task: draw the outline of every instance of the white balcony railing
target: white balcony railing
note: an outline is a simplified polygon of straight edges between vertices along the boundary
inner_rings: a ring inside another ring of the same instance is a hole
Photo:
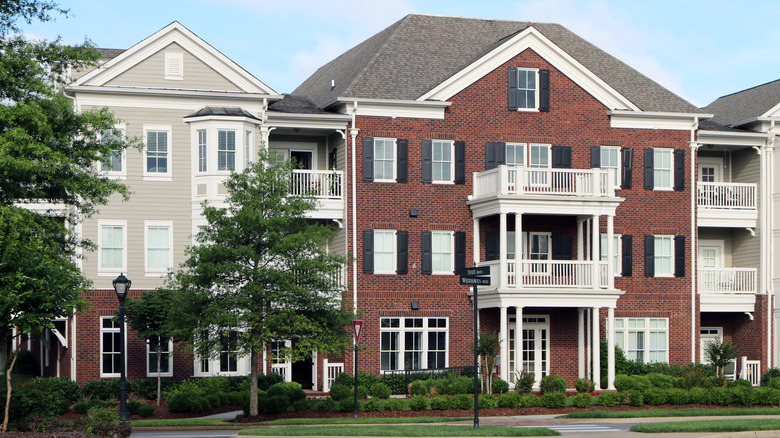
[[[596,278],[596,284],[594,284],[593,261],[548,260],[520,260],[518,268],[517,260],[507,260],[506,279],[506,287],[511,288],[594,288],[605,288],[609,287],[607,262],[598,262]],[[480,262],[478,266],[491,266],[491,285],[500,287],[501,283],[500,260]]]
[[[294,170],[291,180],[291,187],[290,191],[291,195],[310,195],[318,199],[341,199],[343,196],[342,184],[343,178],[343,171],[319,170]]]
[[[699,292],[705,294],[755,294],[757,291],[757,268],[718,268],[716,269],[699,269]]]
[[[752,210],[756,210],[757,200],[757,185],[744,183],[730,183],[698,182],[697,188],[698,207],[706,209]]]
[[[473,194],[474,198],[502,195],[544,195],[590,197],[615,197],[615,190],[613,169],[538,169],[504,165],[500,165],[496,168],[474,174],[474,185]]]

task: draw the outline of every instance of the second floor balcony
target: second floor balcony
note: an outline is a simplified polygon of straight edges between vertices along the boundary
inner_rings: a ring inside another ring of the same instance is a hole
[[[294,170],[291,179],[291,184],[290,191],[291,195],[311,195],[315,200],[316,204],[315,209],[307,214],[307,217],[321,219],[343,219],[344,211],[343,171],[331,170]]]
[[[480,262],[477,266],[490,266],[491,272],[491,286],[485,288],[506,290],[541,289],[606,289],[610,287],[607,262],[595,262],[588,260],[549,260],[507,259],[506,264],[506,269],[501,269],[500,260]]]
[[[758,277],[756,268],[707,268],[698,270],[698,287],[701,310],[713,312],[751,312],[755,311],[756,294],[758,290]]]
[[[566,169],[534,168],[506,165],[501,165],[496,168],[474,174],[474,185],[472,199],[508,196],[544,196],[586,198],[615,198],[614,169]]]
[[[757,185],[748,183],[702,182],[697,182],[697,214],[700,226],[752,227],[756,226],[758,216],[757,207]]]

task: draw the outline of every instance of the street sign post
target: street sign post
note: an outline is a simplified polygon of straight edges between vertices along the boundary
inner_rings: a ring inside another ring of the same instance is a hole
[[[490,275],[490,266],[484,266],[482,267],[463,268],[459,273],[461,277],[471,277],[486,276]]]
[[[352,324],[354,340],[354,366],[353,370],[354,378],[354,403],[353,407],[354,409],[353,416],[356,420],[358,417],[358,349],[360,337],[362,330],[363,324],[363,320],[353,319]]]
[[[480,285],[491,285],[490,277],[466,277],[460,276],[460,284],[463,285],[475,286]]]
[[[473,286],[474,320],[473,324],[474,334],[474,421],[473,428],[479,429],[479,408],[478,404],[479,392],[479,387],[478,346],[478,290],[477,286],[489,286],[491,283],[489,266],[464,268],[459,271],[460,277],[460,284],[463,285]]]

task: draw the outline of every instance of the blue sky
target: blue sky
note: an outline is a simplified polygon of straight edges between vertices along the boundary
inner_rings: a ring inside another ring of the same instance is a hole
[[[65,42],[79,42],[88,37],[97,47],[126,49],[175,20],[181,23],[279,93],[288,93],[325,62],[410,13],[419,13],[487,18],[558,22],[698,106],[706,105],[718,97],[780,78],[780,28],[777,21],[780,11],[780,2],[767,0],[740,2],[721,0],[517,0],[513,1],[433,0],[156,0],[59,0],[61,7],[70,9],[69,17],[22,27],[29,37],[49,40],[61,35]]]

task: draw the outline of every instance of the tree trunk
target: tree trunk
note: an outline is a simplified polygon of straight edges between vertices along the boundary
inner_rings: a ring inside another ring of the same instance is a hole
[[[4,419],[3,424],[1,429],[0,427],[0,432],[5,433],[7,430],[9,419],[9,410],[11,397],[12,393],[11,376],[13,369],[19,353],[19,349],[17,348],[14,354],[14,357],[11,364],[6,372],[6,378],[7,390],[5,407],[4,414]]]
[[[159,408],[161,400],[161,345],[162,341],[160,340],[158,343],[158,347],[156,352],[157,354],[157,397],[156,404]]]
[[[259,412],[258,411],[258,354],[257,349],[253,346],[250,351],[250,392],[249,415],[252,416],[257,416]]]

